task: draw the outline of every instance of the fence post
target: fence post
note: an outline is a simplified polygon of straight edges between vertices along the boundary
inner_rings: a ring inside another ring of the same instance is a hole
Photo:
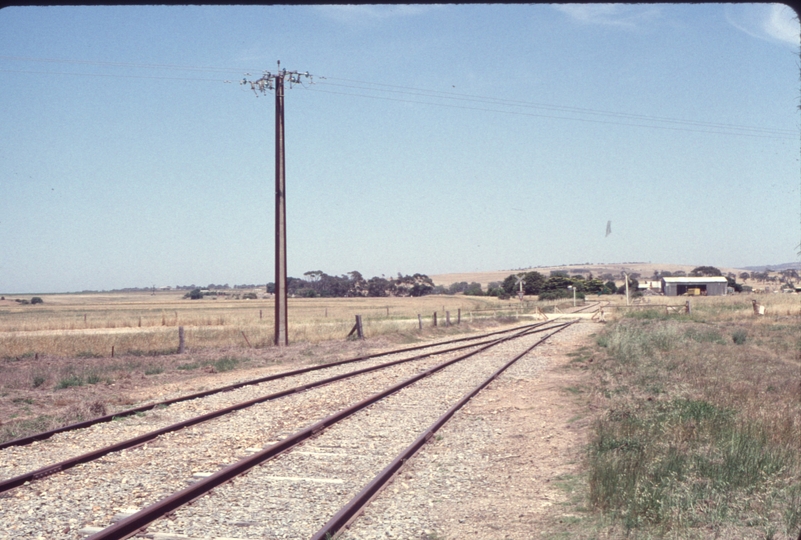
[[[347,337],[349,337],[356,332],[358,339],[364,339],[362,323],[361,315],[356,315],[355,317],[356,321],[354,326],[349,333]]]
[[[386,314],[388,318],[389,316],[389,306],[387,306],[386,309]]]
[[[111,353],[111,357],[114,358],[115,354],[115,347],[116,346],[112,345]]]
[[[184,328],[183,326],[179,326],[178,332],[179,336],[179,339],[178,354],[183,354],[185,351],[185,343]]]
[[[457,313],[457,325],[460,325],[461,321],[461,308],[458,308]]]
[[[263,312],[260,308],[259,312],[259,316],[260,320],[263,319]]]
[[[450,318],[450,314],[449,311],[446,311],[446,325],[447,327],[451,326]]]
[[[418,318],[419,330],[422,330],[423,326],[421,314],[418,314]]]
[[[692,313],[691,312],[691,304],[689,300],[687,300],[685,304],[685,312],[688,314]]]
[[[434,312],[433,315],[433,326],[436,327],[437,327],[437,312]]]

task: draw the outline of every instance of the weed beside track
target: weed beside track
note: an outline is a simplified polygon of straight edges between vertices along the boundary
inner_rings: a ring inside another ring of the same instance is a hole
[[[589,504],[614,532],[613,536],[689,538],[796,538],[801,527],[801,388],[799,384],[801,349],[797,318],[791,320],[718,317],[723,310],[670,317],[656,311],[634,313],[609,326],[597,336],[597,361],[591,365],[593,383],[591,402],[601,412],[597,418],[586,454]]]

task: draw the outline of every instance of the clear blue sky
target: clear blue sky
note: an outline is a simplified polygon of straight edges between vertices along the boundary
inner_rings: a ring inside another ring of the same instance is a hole
[[[274,100],[237,84],[248,71],[253,79],[277,66],[312,73],[314,84],[286,91],[288,262],[292,277],[314,269],[337,275],[357,269],[365,275],[482,271],[566,263],[639,261],[724,266],[775,264],[797,260],[800,236],[799,149],[799,25],[792,10],[781,5],[582,5],[106,7],[13,7],[0,10],[0,293],[52,292],[209,283],[264,283],[273,280],[274,196]]]

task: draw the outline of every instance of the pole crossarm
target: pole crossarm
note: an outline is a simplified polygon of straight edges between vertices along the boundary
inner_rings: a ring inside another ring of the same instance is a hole
[[[291,89],[293,84],[302,84],[302,78],[307,78],[311,84],[312,76],[308,72],[290,71],[280,68],[280,61],[278,61],[278,69],[276,73],[268,71],[264,71],[261,78],[254,80],[248,80],[246,77],[251,74],[246,73],[239,85],[249,85],[258,98],[259,93],[265,95],[269,91],[275,90],[278,79],[289,84]]]

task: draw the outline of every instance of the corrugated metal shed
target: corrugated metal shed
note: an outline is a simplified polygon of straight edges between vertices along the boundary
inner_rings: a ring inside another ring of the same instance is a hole
[[[721,296],[727,294],[728,280],[722,276],[715,276],[713,277],[665,277],[661,279],[662,291],[666,296],[694,295],[699,296]]]

